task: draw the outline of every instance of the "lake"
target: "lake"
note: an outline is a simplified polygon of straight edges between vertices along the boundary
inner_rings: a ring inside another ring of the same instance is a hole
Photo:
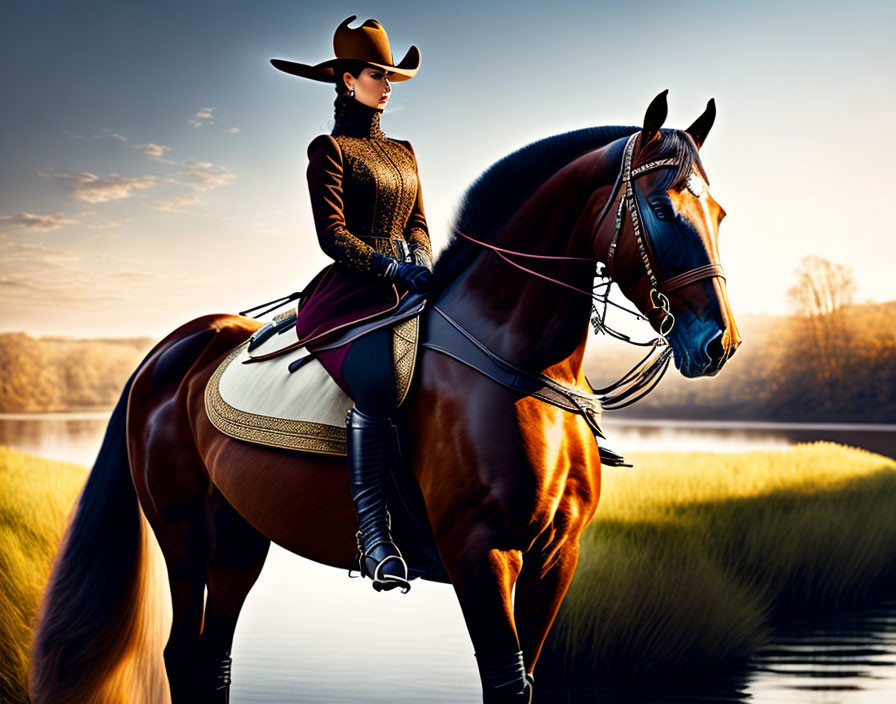
[[[348,579],[346,573],[312,563],[274,546],[259,580],[247,599],[235,636],[232,704],[306,702],[341,704],[351,702],[478,704],[481,700],[473,652],[451,586],[416,581],[410,594],[375,593],[366,582]],[[896,700],[896,600],[890,600],[819,623],[797,624],[779,630],[772,642],[747,664],[734,672],[684,683],[637,684],[625,687],[541,682],[537,702],[588,703],[725,701],[729,702],[833,704],[883,703]],[[830,440],[896,456],[896,426],[608,420],[604,424],[608,445],[617,451],[648,450],[690,450],[737,451],[780,448],[799,442]],[[76,414],[0,415],[0,443],[31,454],[90,465],[98,449],[108,416],[105,412]]]

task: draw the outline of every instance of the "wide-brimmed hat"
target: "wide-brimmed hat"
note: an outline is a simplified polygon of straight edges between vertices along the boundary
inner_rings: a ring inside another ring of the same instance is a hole
[[[334,67],[346,59],[359,60],[391,72],[390,81],[404,81],[414,76],[419,68],[420,58],[419,48],[412,45],[399,64],[394,62],[387,35],[383,27],[377,20],[367,19],[360,27],[351,28],[347,25],[357,17],[351,16],[341,22],[335,31],[333,43],[336,57],[315,65],[308,65],[274,58],[270,62],[279,70],[295,75],[319,81],[336,82],[336,74]]]

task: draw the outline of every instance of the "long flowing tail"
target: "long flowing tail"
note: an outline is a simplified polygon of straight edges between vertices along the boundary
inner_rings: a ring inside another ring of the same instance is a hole
[[[68,527],[38,613],[30,675],[30,693],[34,704],[100,703],[109,704],[156,704],[170,701],[162,654],[170,612],[170,600],[160,553],[138,503],[129,468],[126,435],[126,403],[136,372],[128,381],[109,422],[101,448]]]

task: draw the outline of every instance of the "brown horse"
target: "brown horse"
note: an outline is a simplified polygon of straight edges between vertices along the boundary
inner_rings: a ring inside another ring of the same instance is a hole
[[[257,320],[231,315],[211,315],[188,322],[159,342],[126,385],[61,548],[41,608],[33,651],[31,690],[34,702],[160,702],[208,702],[227,702],[231,643],[242,604],[260,572],[271,540],[311,560],[348,570],[356,560],[355,520],[344,460],[247,444],[219,433],[207,419],[202,395],[207,381],[225,355],[261,325]],[[665,90],[648,107],[643,126],[589,128],[535,142],[491,166],[468,191],[456,223],[458,230],[496,246],[546,257],[528,259],[523,269],[468,239],[456,237],[437,262],[432,300],[506,361],[584,389],[583,361],[588,327],[595,262],[609,263],[622,292],[661,329],[675,321],[668,338],[679,370],[687,376],[715,375],[740,342],[718,263],[717,234],[723,211],[709,194],[698,150],[715,119],[713,102],[686,132],[660,128],[666,116]],[[594,437],[582,417],[512,391],[435,350],[421,349],[415,387],[406,401],[413,439],[412,463],[440,555],[461,606],[480,669],[485,702],[529,702],[538,655],[576,569],[580,535],[596,510],[600,491],[600,462]],[[170,635],[158,632],[167,586],[155,576],[145,515],[165,557],[173,614]],[[633,134],[632,180],[619,184],[620,164]],[[616,207],[629,189],[628,214]],[[512,665],[520,650],[525,666]]]

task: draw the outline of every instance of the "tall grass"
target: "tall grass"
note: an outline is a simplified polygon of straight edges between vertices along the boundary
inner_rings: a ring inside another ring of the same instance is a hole
[[[775,621],[794,611],[833,609],[862,599],[875,589],[896,582],[896,462],[875,454],[828,443],[816,443],[781,451],[734,454],[710,453],[654,453],[633,455],[636,470],[604,470],[601,501],[595,518],[584,534],[579,568],[544,651],[545,669],[628,677],[698,671],[747,656],[763,643]]]
[[[41,593],[49,576],[54,556],[66,526],[68,516],[87,477],[87,470],[83,466],[34,458],[0,446],[0,702],[11,704],[28,702],[27,685],[27,672],[33,624]]]

